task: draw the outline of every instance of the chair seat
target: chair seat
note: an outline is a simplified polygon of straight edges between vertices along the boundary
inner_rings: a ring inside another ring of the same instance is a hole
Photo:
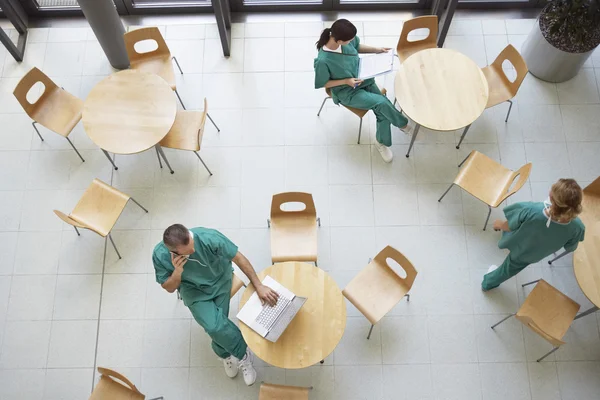
[[[313,262],[317,260],[317,223],[315,218],[289,216],[271,220],[271,246],[272,262],[297,261],[308,261]]]
[[[37,106],[32,113],[32,118],[41,125],[65,137],[69,135],[82,117],[83,101],[60,88],[57,88],[50,93],[43,103]]]
[[[202,122],[203,112],[195,111],[184,111],[182,110],[177,112],[173,126],[164,138],[160,142],[160,146],[168,148],[193,151],[199,151],[200,147],[202,132],[199,132],[202,126]]]
[[[90,397],[89,400],[144,400],[145,396],[135,392],[119,383],[107,377],[102,376]]]
[[[232,287],[230,293],[230,298],[231,298],[244,286],[244,282],[234,273],[233,272],[232,283]]]
[[[259,396],[259,400],[309,400],[308,394],[310,389],[302,387],[289,386],[270,384],[263,383],[260,388]]]
[[[408,292],[411,288],[392,270],[374,260],[357,275],[356,275],[343,291],[344,296],[374,325],[393,308]]]
[[[474,150],[462,167],[454,181],[455,184],[485,203],[493,207],[497,207],[501,202],[502,197],[507,191],[513,181],[513,172],[485,155]]]
[[[176,83],[174,71],[170,55],[160,55],[158,56],[145,58],[131,63],[130,67],[133,69],[155,74],[161,76],[171,87],[174,91],[176,88]]]
[[[108,235],[116,223],[127,203],[131,197],[97,179],[94,179],[90,187],[86,190],[69,217],[81,224],[86,228],[92,230],[100,235],[104,237]]]
[[[410,45],[406,46],[398,51],[397,51],[400,62],[404,62],[408,57],[422,50],[433,48],[437,48],[436,43],[431,43],[418,41]]]
[[[360,109],[359,109],[352,107],[347,106],[342,104],[342,106],[352,112],[360,118],[362,119],[368,112],[370,110]],[[325,88],[326,92],[329,97],[332,97],[332,94],[330,88]],[[381,93],[385,96],[387,94],[387,90],[384,88],[385,89],[381,89]]]
[[[548,340],[561,340],[567,332],[580,308],[580,305],[564,294],[543,280],[540,280],[528,296],[516,315],[516,317],[532,330]],[[530,325],[526,322],[529,318],[536,325]],[[552,338],[547,338],[548,334]],[[538,326],[542,331],[538,330]]]
[[[488,101],[486,107],[487,108],[497,105],[513,98],[514,97],[505,83],[504,74],[499,73],[494,66],[488,66],[482,69],[488,83],[489,90],[489,94]]]

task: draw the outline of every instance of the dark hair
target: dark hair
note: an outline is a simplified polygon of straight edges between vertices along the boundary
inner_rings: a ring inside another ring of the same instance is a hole
[[[183,245],[187,245],[190,240],[190,236],[189,231],[186,227],[181,224],[175,224],[170,226],[164,231],[163,236],[163,242],[167,247],[172,249],[178,246]]]
[[[335,40],[343,41],[347,41],[352,39],[356,36],[357,28],[349,21],[345,19],[339,19],[332,24],[331,28],[327,28],[323,30],[319,39],[316,43],[316,46],[318,50],[322,48],[329,40],[330,36],[333,36]]]

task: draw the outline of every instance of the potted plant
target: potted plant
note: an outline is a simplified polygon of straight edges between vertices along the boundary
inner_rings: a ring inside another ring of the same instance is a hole
[[[562,82],[573,78],[594,50],[600,43],[600,0],[553,0],[542,11],[532,30],[523,45],[522,54],[531,73],[542,80],[553,82]]]

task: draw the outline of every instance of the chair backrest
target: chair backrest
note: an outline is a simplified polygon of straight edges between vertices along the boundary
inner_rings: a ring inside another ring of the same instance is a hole
[[[43,105],[53,91],[58,89],[58,86],[46,75],[36,67],[33,67],[18,83],[15,88],[13,93],[29,117],[35,120],[35,115],[37,108]],[[40,81],[44,86],[44,91],[35,103],[30,103],[27,99],[27,95],[31,88]]]
[[[600,197],[600,177],[598,177],[591,183],[583,189],[584,196]]]
[[[69,224],[76,227],[83,228],[87,228],[87,226],[75,220],[69,216],[68,216],[62,212],[57,210],[53,210],[54,213],[61,219],[68,224]]]
[[[100,380],[94,389],[90,397],[90,400],[119,400],[123,399],[138,400],[144,400],[145,396],[124,376],[115,371],[102,367],[98,367],[98,371],[101,375]]]
[[[208,112],[208,107],[207,100],[208,99],[204,98],[204,110],[203,108],[202,114],[199,131],[198,132],[198,143],[199,147],[201,145],[206,121]]]
[[[514,171],[511,178],[508,182],[508,184],[505,190],[505,194],[499,199],[498,204],[502,203],[505,200],[521,189],[524,185],[529,177],[533,164],[529,163],[524,165],[516,171]],[[510,190],[509,189],[514,181],[518,176],[518,180]]]
[[[418,273],[411,262],[399,251],[388,245],[383,249],[374,257],[374,261],[380,265],[386,267],[396,275],[400,281],[409,289],[411,288]],[[396,273],[387,261],[388,257],[396,261],[406,273],[406,277],[402,277]]]
[[[496,58],[491,65],[492,68],[496,70],[497,74],[502,77],[504,84],[512,95],[515,96],[519,88],[528,72],[528,68],[523,58],[513,45],[510,44],[504,48]],[[516,70],[517,76],[515,80],[511,81],[506,75],[502,67],[502,65],[505,60],[509,60]]]
[[[259,400],[309,400],[309,392],[310,388],[282,385],[270,384],[266,383],[262,383],[260,389],[259,396]]]
[[[404,22],[397,46],[397,52],[401,52],[406,47],[417,44],[422,45],[420,44],[430,43],[434,45],[431,47],[436,47],[437,43],[438,27],[438,20],[437,16],[421,16],[406,21]],[[428,29],[429,33],[426,38],[412,41],[408,41],[408,37],[411,32],[418,29]]]
[[[129,59],[132,64],[143,61],[146,59],[157,57],[170,57],[170,51],[160,31],[157,27],[145,27],[147,28],[142,28],[131,31],[124,34],[124,40]],[[148,52],[140,53],[135,49],[135,44],[145,40],[154,40],[157,44],[157,49]]]
[[[516,318],[536,333],[555,346],[559,346],[565,343],[561,340],[571,324],[579,309],[580,305],[549,284],[545,280],[540,280],[529,294],[521,307],[516,314]]]
[[[232,287],[230,293],[230,298],[232,298],[241,288],[245,286],[245,284],[243,280],[236,275],[235,270],[232,274]]]
[[[316,210],[312,194],[301,192],[286,192],[273,195],[271,207],[271,220],[283,217],[307,217],[316,218]],[[281,209],[281,206],[286,203],[290,203],[293,202],[303,203],[305,207],[303,210],[295,211],[285,211]]]

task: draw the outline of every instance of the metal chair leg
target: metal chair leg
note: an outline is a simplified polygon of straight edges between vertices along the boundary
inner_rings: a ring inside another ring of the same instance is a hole
[[[442,202],[441,201],[453,186],[454,184],[453,182],[449,187],[438,200],[438,202]]]
[[[267,219],[268,228],[272,227],[271,226],[271,222],[270,219]]]
[[[130,197],[131,200],[147,213],[148,213],[148,210],[144,207],[137,201],[132,197]]]
[[[471,125],[469,125],[466,127],[465,128],[457,146],[456,145],[456,149],[459,149],[462,142]]]
[[[77,149],[68,137],[65,137],[66,139],[75,151],[79,157],[82,161],[83,162],[85,162],[84,158],[81,155]]]
[[[363,118],[360,118],[359,131],[358,136],[358,140],[357,144],[360,144],[361,133],[362,131]]]
[[[462,166],[470,156],[471,154],[470,152],[468,156],[467,154],[467,156],[458,166],[459,168],[462,167]]]
[[[180,72],[180,74],[183,74],[182,70],[179,63],[178,62],[177,58],[174,56],[173,55],[172,60],[174,60]]]
[[[211,122],[217,130],[219,133],[220,131],[220,129],[219,128],[214,121],[210,115],[210,114],[207,113],[207,116]]]
[[[569,252],[565,250],[565,251],[557,256],[553,259],[548,261],[549,266],[550,265],[555,261],[563,257],[569,253]]]
[[[529,282],[526,283],[521,285],[523,287],[539,282],[542,279],[539,279]]]
[[[150,399],[148,400],[164,400],[164,398],[165,397],[161,396],[159,397],[158,397]]]
[[[186,108],[176,88],[175,90],[174,90],[184,110],[186,110]]]
[[[194,151],[194,152],[199,159],[202,163],[208,172],[211,177],[213,175],[209,168],[208,168],[206,164],[203,160],[199,155],[198,153]]]
[[[409,148],[406,154],[406,158],[408,158],[411,150],[413,146],[418,133],[420,128],[420,124],[416,124],[413,133],[412,138],[410,143]]]
[[[410,301],[410,294],[405,294],[404,298],[405,296],[407,299],[407,301]]]
[[[369,340],[373,329],[374,327],[374,325],[372,324],[367,337],[367,340]]]
[[[162,169],[163,167],[159,152],[158,153],[158,149],[159,148],[155,147],[156,154],[158,159],[160,168]]]
[[[44,140],[36,126],[36,122],[34,121],[33,120],[32,125],[40,139],[42,140],[40,141],[44,141]]]
[[[543,356],[535,361],[540,362],[554,352],[559,349],[559,347],[555,347]]]
[[[488,204],[488,209],[489,209],[488,213],[483,229],[485,231],[491,214],[491,210],[492,211],[490,206]]]
[[[113,166],[115,170],[118,170],[118,167],[117,167],[112,159],[106,150],[102,149],[103,152]]]
[[[507,122],[512,108],[513,104],[512,100],[507,100],[510,104],[509,109],[507,113],[507,115],[505,119],[505,123]]]
[[[491,325],[491,329],[493,329],[497,326],[511,317],[517,314],[515,313],[513,313],[504,318],[503,319],[492,326]]]
[[[319,110],[317,114],[317,116],[320,116],[320,114],[327,100],[331,98],[332,97],[326,97],[323,101]]]
[[[81,236],[79,231],[76,226],[73,226],[78,236]]]
[[[119,259],[123,259],[122,258],[115,244],[113,239],[112,238],[111,234],[109,232],[108,236],[117,254]]]
[[[158,143],[155,147],[160,156],[162,157],[170,171],[171,174],[174,174],[174,172],[171,167],[160,145]]]
[[[320,217],[317,217],[316,221],[317,221],[319,228],[321,225],[321,221]]]

